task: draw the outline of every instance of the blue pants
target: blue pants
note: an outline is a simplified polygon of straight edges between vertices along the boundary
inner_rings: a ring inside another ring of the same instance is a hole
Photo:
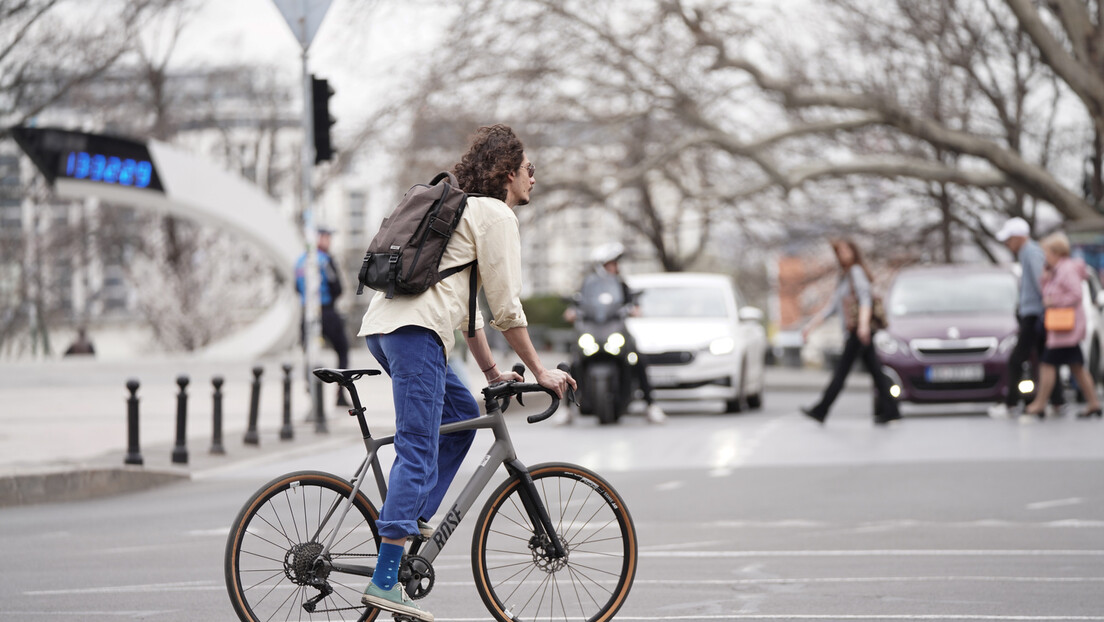
[[[445,435],[439,435],[439,425],[478,417],[480,413],[478,404],[469,390],[448,366],[441,343],[435,333],[423,327],[407,326],[388,334],[369,335],[366,340],[369,349],[391,379],[396,412],[395,459],[389,475],[388,492],[377,523],[381,537],[400,539],[418,533],[417,520],[431,518],[440,505],[474,439],[475,430]]]

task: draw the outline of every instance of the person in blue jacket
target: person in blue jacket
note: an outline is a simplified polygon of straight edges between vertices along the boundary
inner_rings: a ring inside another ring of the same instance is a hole
[[[348,358],[349,344],[346,334],[344,321],[335,308],[335,303],[343,290],[339,271],[329,251],[332,234],[330,229],[319,228],[317,240],[317,254],[320,277],[319,291],[321,307],[321,320],[322,334],[325,340],[336,352],[338,359],[337,368],[342,369],[348,368]],[[305,251],[296,261],[296,291],[300,294],[301,304],[305,306],[305,273],[307,258]],[[348,405],[344,391],[338,390],[338,405]],[[301,338],[305,341],[305,322],[301,322]]]

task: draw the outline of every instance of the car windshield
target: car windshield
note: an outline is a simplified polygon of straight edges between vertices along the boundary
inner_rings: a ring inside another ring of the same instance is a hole
[[[640,317],[678,317],[699,318],[728,317],[725,293],[723,289],[702,287],[698,288],[686,287],[655,287],[642,290],[639,300]]]
[[[996,313],[1014,315],[1018,299],[1017,283],[1013,274],[993,273],[972,274],[913,274],[900,276],[895,283],[890,294],[890,315],[903,316],[933,314]]]

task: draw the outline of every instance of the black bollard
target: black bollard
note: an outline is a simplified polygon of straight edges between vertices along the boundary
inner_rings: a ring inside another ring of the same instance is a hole
[[[214,388],[213,395],[213,425],[212,444],[210,450],[210,454],[223,455],[226,453],[222,439],[222,398],[221,387],[225,380],[220,376],[213,376],[212,383]]]
[[[143,465],[144,462],[140,452],[139,443],[139,403],[136,393],[139,387],[139,381],[136,379],[128,379],[126,386],[130,394],[127,400],[128,449],[124,460],[124,464],[136,465]]]
[[[174,448],[172,452],[172,462],[179,464],[187,464],[188,460],[188,452],[186,446],[186,418],[187,400],[186,387],[189,383],[189,378],[185,375],[179,375],[176,382],[180,388],[177,398],[176,439]]]
[[[325,416],[325,411],[323,405],[323,385],[320,379],[315,378],[314,406],[315,416],[315,433],[328,433],[328,429]]]
[[[291,377],[292,365],[286,363],[281,366],[284,372],[283,391],[283,424],[280,433],[280,440],[290,440],[294,438],[294,432],[291,420]]]
[[[259,445],[259,438],[257,427],[261,386],[261,376],[263,373],[263,367],[257,366],[251,369],[254,377],[252,389],[248,428],[242,441],[246,444],[255,445]]]

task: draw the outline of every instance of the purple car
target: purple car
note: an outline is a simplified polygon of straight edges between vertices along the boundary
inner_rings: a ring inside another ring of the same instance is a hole
[[[1022,390],[1018,383],[1010,387],[1007,363],[1017,338],[1018,327],[1015,318],[1018,295],[1018,278],[1007,268],[983,265],[917,266],[902,270],[895,279],[885,302],[889,328],[876,334],[874,340],[878,353],[893,384],[891,391],[899,400],[920,403],[961,402],[996,402],[1002,400],[1008,390]],[[1026,383],[1023,389],[1029,392],[1034,389]]]

